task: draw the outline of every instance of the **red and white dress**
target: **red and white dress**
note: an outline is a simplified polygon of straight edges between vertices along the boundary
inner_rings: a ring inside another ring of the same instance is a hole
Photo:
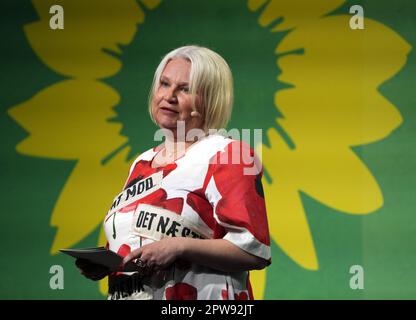
[[[125,256],[134,249],[165,237],[182,236],[207,239],[226,239],[240,248],[256,256],[269,260],[271,259],[269,235],[263,190],[261,182],[262,168],[253,150],[246,143],[216,134],[204,137],[190,147],[183,156],[174,162],[158,168],[152,168],[151,164],[157,152],[155,147],[141,154],[133,163],[123,191],[116,197],[112,206],[104,221],[104,227],[110,250]],[[212,299],[216,300],[229,299],[253,299],[248,271],[234,272],[221,272],[204,266],[191,263],[175,263],[162,275],[152,276],[144,282],[144,292],[133,294],[128,298],[135,299],[149,298],[158,300],[165,299]]]

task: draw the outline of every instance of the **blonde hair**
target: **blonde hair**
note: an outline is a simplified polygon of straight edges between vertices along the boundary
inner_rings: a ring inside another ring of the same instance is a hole
[[[193,97],[194,109],[199,108],[198,112],[202,115],[204,122],[204,131],[206,132],[210,129],[218,129],[225,128],[231,117],[233,102],[233,81],[231,71],[226,61],[217,53],[205,47],[191,45],[178,48],[166,54],[156,69],[149,95],[149,111],[152,121],[157,124],[152,114],[152,108],[153,98],[159,85],[161,75],[168,62],[174,59],[181,58],[191,62],[190,83],[190,91]],[[202,99],[200,106],[195,106],[195,98],[198,93]]]

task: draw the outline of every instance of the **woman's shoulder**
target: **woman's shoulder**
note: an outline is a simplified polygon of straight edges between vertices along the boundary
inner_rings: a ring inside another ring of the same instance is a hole
[[[225,149],[227,145],[233,140],[221,134],[216,133],[214,134],[210,134],[203,137],[199,139],[199,141],[194,145],[190,147],[194,150],[191,151],[193,157],[204,159],[208,159],[213,156],[218,152],[220,152]]]
[[[200,159],[208,159],[213,160],[213,158],[222,157],[228,158],[227,154],[228,155],[232,155],[234,160],[237,157],[241,157],[244,155],[253,157],[254,151],[252,147],[246,142],[237,138],[230,136],[222,134],[216,133],[218,134],[212,134],[205,137],[199,142],[193,151],[193,157]]]
[[[256,151],[249,143],[244,140],[237,137],[228,136],[220,135],[222,136],[217,136],[212,139],[212,150],[215,150],[212,155],[210,162],[221,167],[227,167],[231,165],[240,167],[247,171],[250,170],[256,174],[262,170],[261,159],[261,148],[259,155]]]
[[[212,134],[205,139],[205,147],[211,147],[217,149],[220,151],[227,152],[231,151],[234,152],[249,151],[253,152],[253,149],[250,144],[243,140],[238,137],[233,137],[232,135],[216,134]]]

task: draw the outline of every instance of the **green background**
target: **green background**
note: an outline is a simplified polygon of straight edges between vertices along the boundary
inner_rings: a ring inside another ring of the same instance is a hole
[[[383,84],[380,89],[381,93],[398,108],[404,120],[402,125],[384,140],[355,149],[377,179],[384,195],[384,206],[375,213],[365,216],[347,215],[329,208],[302,194],[308,221],[313,234],[320,267],[319,271],[309,271],[300,267],[287,257],[276,244],[272,244],[273,262],[267,272],[266,299],[414,299],[416,295],[416,213],[416,155],[415,140],[416,134],[415,53],[412,49],[405,66],[396,76]],[[7,109],[28,99],[47,86],[63,79],[44,65],[31,49],[23,31],[23,25],[39,19],[30,1],[5,0],[1,4],[1,60],[0,85],[1,171],[0,190],[1,194],[0,267],[2,276],[0,282],[0,299],[103,299],[97,284],[80,277],[70,258],[61,255],[51,256],[49,252],[56,230],[50,226],[51,214],[55,203],[76,162],[24,156],[16,152],[15,146],[29,134],[7,115]],[[238,113],[234,112],[229,128],[269,128],[276,125],[274,119],[280,115],[273,104],[274,92],[286,86],[275,81],[279,71],[275,65],[274,49],[286,33],[271,33],[257,24],[257,15],[250,12],[245,1],[170,1],[162,2],[156,11],[146,11],[146,21],[129,46],[123,47],[122,68],[115,76],[103,80],[119,92],[122,100],[115,110],[118,115],[115,120],[123,124],[122,134],[128,137],[134,153],[152,146],[154,125],[147,119],[137,127],[137,115],[147,113],[146,100],[153,72],[163,54],[180,45],[195,43],[213,48],[226,58],[234,72],[236,102]],[[386,25],[402,36],[413,48],[416,44],[416,2],[401,0],[396,1],[375,0],[371,1],[348,1],[334,12],[348,14],[350,5],[359,4],[364,7],[365,17],[372,18]],[[365,290],[351,290],[349,286],[349,267],[356,264],[363,265],[365,272]],[[51,290],[49,268],[55,264],[65,267],[65,290]],[[98,226],[96,231],[78,243],[77,247],[95,246],[99,231]],[[275,128],[285,135],[281,128]]]

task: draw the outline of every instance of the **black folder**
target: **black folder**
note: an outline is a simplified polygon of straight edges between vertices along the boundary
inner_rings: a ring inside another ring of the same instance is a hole
[[[75,258],[85,259],[97,264],[102,265],[108,268],[112,272],[118,271],[131,272],[139,271],[139,267],[132,261],[130,261],[125,265],[123,270],[120,269],[123,257],[114,252],[103,247],[95,247],[91,248],[65,249],[58,250],[63,253],[67,254]]]

